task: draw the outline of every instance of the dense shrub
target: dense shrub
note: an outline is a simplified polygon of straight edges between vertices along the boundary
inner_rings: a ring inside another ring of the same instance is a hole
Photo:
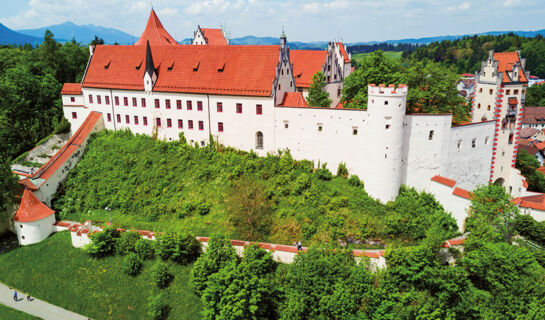
[[[344,178],[348,177],[348,170],[345,163],[341,162],[342,163],[339,163],[337,171],[337,176],[344,177]]]
[[[353,186],[357,187],[362,185],[362,183],[358,176],[354,175],[350,175],[350,177],[348,179],[348,183]]]
[[[121,255],[123,255],[127,254],[131,252],[135,252],[135,245],[137,241],[141,238],[140,234],[136,232],[123,232],[120,236],[116,243],[116,252]]]
[[[317,169],[315,173],[319,180],[331,180],[333,177],[332,173],[327,169],[325,163],[322,167],[322,168]]]
[[[162,294],[159,294],[155,296],[150,296],[148,300],[148,310],[149,308],[148,314],[149,318],[155,320],[162,320],[167,319],[171,309],[169,305],[165,302],[166,300]]]
[[[56,134],[60,134],[69,133],[71,128],[71,125],[69,121],[63,116],[60,123],[57,126],[54,130],[53,133]]]
[[[122,263],[121,268],[123,272],[129,275],[135,276],[139,274],[141,270],[143,264],[141,258],[135,253],[131,252],[125,256]]]
[[[527,239],[535,242],[542,246],[545,246],[545,222],[538,222],[529,215],[518,215],[515,220],[515,229],[519,234]]]
[[[119,237],[119,233],[116,229],[112,228],[107,228],[102,231],[97,233],[91,233],[89,236],[92,242],[83,248],[89,254],[96,257],[101,257],[115,253],[116,242]]]
[[[181,233],[167,232],[158,236],[156,251],[158,256],[164,261],[169,260],[176,262],[182,265],[188,264],[194,261],[199,255],[201,251],[200,245],[193,235]]]
[[[144,260],[153,258],[155,253],[154,247],[152,241],[140,238],[135,244],[135,251],[138,256],[142,259]]]
[[[164,288],[168,287],[174,278],[174,276],[168,269],[168,267],[166,263],[159,261],[158,260],[154,266],[153,265],[152,272],[152,277],[154,281],[160,289],[164,289]]]

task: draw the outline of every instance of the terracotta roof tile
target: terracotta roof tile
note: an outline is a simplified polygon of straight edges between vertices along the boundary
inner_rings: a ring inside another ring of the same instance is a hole
[[[37,189],[37,187],[27,178],[24,179],[20,180],[19,179],[18,183],[21,184],[26,188],[32,190],[32,191],[36,191]]]
[[[523,115],[522,122],[525,124],[538,124],[545,123],[545,107],[524,107],[523,111]]]
[[[344,59],[344,63],[350,63],[350,59],[346,51],[343,43],[342,42],[338,42],[337,45],[339,46],[340,52]]]
[[[152,90],[162,92],[177,92],[256,96],[271,96],[273,83],[276,75],[276,67],[279,55],[279,46],[275,45],[213,46],[204,46],[184,45],[182,46],[161,46],[151,47],[151,51],[158,75],[156,83]],[[108,88],[136,90],[144,90],[144,67],[137,68],[145,58],[146,46],[116,46],[104,45],[96,47],[83,83],[83,87]],[[225,67],[221,70],[217,70],[220,63]]]
[[[205,28],[200,28],[203,33],[208,45],[226,45],[228,44],[221,29]]]
[[[516,62],[520,62],[520,58],[518,52],[499,52],[494,54],[494,60],[498,61],[498,72],[503,72],[503,77],[502,82],[505,83],[511,82],[508,75],[506,71],[512,71],[513,67]],[[520,82],[527,82],[526,76],[525,76],[524,72],[520,72],[519,79],[514,79],[515,81]]]
[[[145,46],[148,40],[151,46],[182,46],[176,42],[176,41],[166,30],[163,26],[156,14],[153,8],[150,13],[146,27],[139,39],[135,44],[136,45]]]
[[[293,74],[295,78],[297,87],[308,88],[312,82],[312,78],[317,72],[322,71],[324,65],[326,61],[327,51],[323,50],[290,50],[290,59],[293,64]]]
[[[538,195],[527,196],[518,198],[513,201],[515,204],[519,203],[520,207],[532,208],[533,209],[541,210],[545,211],[545,194],[536,194]]]
[[[435,176],[431,178],[431,180],[448,186],[452,188],[453,187],[456,185],[456,181],[451,179],[446,178],[439,175],[435,175]]]
[[[61,95],[81,95],[82,93],[81,84],[79,83],[64,83],[63,87],[61,91]]]
[[[296,107],[307,107],[309,106],[301,92],[285,92],[284,95],[282,102],[279,106]]]
[[[456,187],[452,193],[457,196],[468,199],[470,199],[473,197],[473,193],[470,192],[464,189],[463,189]]]
[[[40,201],[29,189],[24,189],[23,196],[20,205],[13,219],[14,221],[23,222],[31,222],[40,220],[45,218],[51,215],[55,212]]]

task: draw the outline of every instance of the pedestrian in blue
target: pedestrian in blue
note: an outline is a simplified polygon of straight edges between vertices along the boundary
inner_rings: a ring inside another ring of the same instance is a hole
[[[14,296],[13,294],[14,301],[18,302],[16,301],[18,301],[17,291],[14,291]]]

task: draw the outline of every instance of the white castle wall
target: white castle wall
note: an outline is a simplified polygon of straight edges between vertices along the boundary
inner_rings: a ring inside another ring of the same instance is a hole
[[[412,186],[420,190],[425,190],[429,187],[430,177],[440,173],[446,165],[447,161],[449,140],[451,129],[451,122],[452,116],[443,114],[413,114],[405,116],[403,142],[402,179],[402,183],[408,185]]]
[[[465,221],[467,215],[467,211],[470,205],[470,200],[453,194],[455,187],[451,187],[434,181],[430,181],[429,192],[434,195],[436,200],[441,203],[445,210],[451,213],[453,217],[456,221],[460,231],[464,231]]]
[[[54,227],[55,221],[55,215],[53,214],[39,220],[31,222],[14,222],[14,227],[16,231],[19,243],[19,244],[24,245],[28,245],[40,242],[46,238],[55,231]]]
[[[448,155],[448,162],[441,172],[441,175],[457,181],[458,187],[470,190],[474,190],[477,186],[488,184],[492,158],[495,123],[494,121],[483,122],[453,127],[450,131],[450,137]]]

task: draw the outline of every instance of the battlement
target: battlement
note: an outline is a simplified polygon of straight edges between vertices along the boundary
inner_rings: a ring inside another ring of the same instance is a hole
[[[401,97],[407,95],[408,91],[408,86],[405,84],[401,84],[397,85],[397,88],[394,84],[390,84],[387,86],[384,84],[379,84],[378,86],[374,84],[369,84],[368,87],[368,93],[370,96],[373,95],[397,96]]]

